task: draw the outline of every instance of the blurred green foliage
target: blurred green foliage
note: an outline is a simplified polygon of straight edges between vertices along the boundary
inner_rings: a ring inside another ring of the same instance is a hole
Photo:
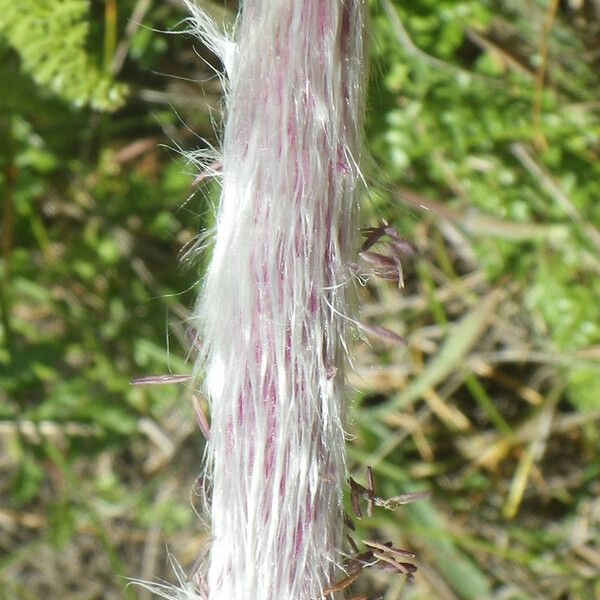
[[[194,83],[178,87],[175,80],[159,73],[205,78],[190,38],[154,34],[140,24],[165,30],[175,27],[185,14],[175,8],[148,4],[140,15],[140,2],[36,1],[0,3],[0,192],[3,206],[0,221],[0,418],[4,427],[0,442],[0,452],[14,466],[1,476],[0,503],[6,511],[43,511],[43,538],[63,548],[91,529],[101,542],[100,552],[112,566],[112,575],[100,574],[107,597],[133,597],[131,590],[124,592],[122,577],[140,574],[140,567],[124,567],[128,552],[107,538],[106,523],[118,518],[141,530],[158,521],[170,531],[192,523],[186,495],[156,506],[154,496],[160,493],[159,478],[140,479],[139,464],[151,465],[155,448],[139,422],[157,423],[175,411],[184,424],[193,419],[175,386],[140,388],[129,383],[137,375],[187,371],[186,310],[193,303],[199,267],[180,263],[180,253],[203,226],[203,199],[189,199],[193,174],[177,147],[193,148],[198,142],[184,123],[208,130],[207,93]],[[19,577],[9,570],[37,552],[39,537],[26,529],[13,540],[15,553],[1,541],[0,586],[20,597]],[[118,48],[107,31],[128,51],[118,74],[113,68]],[[97,466],[107,455],[113,457],[100,472]],[[191,478],[199,463],[184,470]],[[200,456],[201,441],[190,443]]]
[[[598,283],[600,230],[600,111],[596,100],[600,92],[597,65],[586,46],[594,26],[581,19],[580,30],[567,20],[555,19],[544,88],[537,87],[543,24],[548,6],[544,1],[529,4],[430,0],[411,5],[399,2],[393,9],[399,20],[390,19],[391,2],[374,2],[373,70],[375,74],[368,125],[372,154],[377,160],[377,175],[387,187],[399,184],[423,191],[445,203],[497,219],[504,227],[505,234],[492,235],[484,228],[472,232],[476,237],[475,251],[492,283],[509,273],[525,286],[524,305],[535,316],[536,334],[552,341],[559,352],[572,353],[600,344],[600,288]],[[597,366],[569,363],[570,398],[579,408],[600,408],[600,373]],[[519,146],[525,143],[539,147],[539,171],[533,171],[523,161]],[[518,241],[510,228],[514,224],[531,224]],[[542,102],[538,121],[535,108],[538,93]],[[566,196],[573,210],[559,196]]]
[[[189,373],[187,318],[196,294],[201,260],[180,261],[182,253],[211,218],[211,189],[193,195],[193,172],[177,150],[202,144],[191,130],[215,142],[211,120],[219,106],[218,84],[203,60],[218,68],[215,58],[188,37],[156,33],[177,27],[184,15],[174,2],[57,0],[0,1],[0,195],[0,412],[2,464],[0,505],[17,524],[0,541],[0,583],[10,598],[26,598],[49,586],[58,597],[135,597],[120,577],[140,574],[149,530],[158,522],[167,538],[179,531],[194,535],[186,485],[195,477],[202,451],[200,437],[172,425],[193,420],[185,401],[190,392],[170,386],[136,388],[129,383],[136,374]],[[547,60],[542,49],[550,4],[541,1],[371,0],[371,74],[367,118],[367,139],[371,162],[365,169],[371,183],[365,219],[392,221],[410,241],[425,216],[400,201],[399,188],[409,188],[441,207],[454,211],[455,225],[466,235],[489,286],[517,286],[531,353],[543,353],[570,403],[559,404],[564,414],[600,410],[600,376],[596,353],[600,343],[600,203],[600,77],[597,2],[562,2],[547,35]],[[452,428],[427,429],[427,440],[409,437],[398,451],[390,428],[373,417],[364,397],[353,412],[358,438],[349,451],[355,465],[373,464],[383,494],[410,491],[418,478],[431,489],[463,468],[458,489],[440,488],[448,514],[478,518],[479,531],[451,524],[432,502],[409,506],[402,516],[375,517],[373,527],[421,541],[424,554],[439,571],[439,585],[406,592],[410,598],[430,598],[434,589],[444,598],[537,598],[535,585],[546,579],[582,599],[600,595],[598,577],[582,577],[555,549],[570,542],[564,531],[580,517],[578,511],[598,474],[597,430],[588,423],[582,429],[579,453],[569,454],[570,468],[582,472],[577,486],[553,495],[542,530],[525,521],[511,524],[500,513],[513,474],[464,465],[457,453],[461,434]],[[471,376],[464,385],[477,402],[469,416],[482,435],[501,435],[502,444],[528,452],[519,429],[524,413],[536,418],[538,409],[502,402],[503,395]],[[446,257],[434,235],[427,243],[437,261],[419,263],[418,281],[428,315],[409,309],[401,315],[409,327],[447,326],[456,314],[433,296],[437,268],[456,278],[461,266]],[[83,582],[59,564],[60,582],[31,577],[42,544],[61,548],[71,563],[68,545],[82,546],[86,534],[95,538],[95,551],[107,562],[91,569],[79,551],[89,591],[95,579],[102,592],[72,590]],[[162,495],[174,471],[183,483],[175,499]],[[231,17],[235,2],[212,2],[214,13]],[[463,354],[438,367],[442,373],[460,371]],[[176,442],[162,459],[159,450],[164,429]],[[489,537],[498,534],[519,546],[499,548]],[[376,357],[384,368],[395,358],[385,351]],[[378,290],[371,302],[384,304],[390,293]],[[433,446],[432,458],[423,461],[423,444]],[[22,515],[43,515],[39,521],[19,521]],[[443,346],[450,356],[460,343]]]
[[[86,0],[25,0],[17,2],[2,0],[0,4],[0,33],[20,56],[22,70],[31,75],[40,88],[48,88],[53,92],[76,106],[88,105],[97,110],[115,110],[124,104],[127,87],[112,80],[109,63],[102,69],[96,66],[93,58],[88,54],[86,47],[90,26],[90,2]]]

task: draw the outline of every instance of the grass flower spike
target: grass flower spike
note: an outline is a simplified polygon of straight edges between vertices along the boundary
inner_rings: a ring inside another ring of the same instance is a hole
[[[205,351],[199,360],[211,409],[211,433],[208,445],[207,474],[211,487],[212,536],[206,576],[209,600],[314,600],[321,597],[340,572],[343,521],[342,490],[346,477],[343,421],[345,338],[348,321],[348,283],[353,279],[349,266],[357,248],[356,192],[359,170],[364,81],[364,6],[362,0],[244,0],[234,35],[222,36],[202,12],[195,8],[193,21],[201,38],[220,55],[226,68],[226,117],[221,162],[222,189],[212,256],[195,316]]]

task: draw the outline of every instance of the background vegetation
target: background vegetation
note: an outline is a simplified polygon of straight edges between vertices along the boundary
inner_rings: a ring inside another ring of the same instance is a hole
[[[372,0],[371,77],[367,122],[369,193],[365,201],[364,226],[392,223],[417,251],[404,262],[405,288],[372,276],[361,289],[361,318],[374,334],[356,342],[348,421],[351,476],[364,485],[367,465],[372,465],[381,496],[430,489],[431,498],[391,512],[380,509],[360,523],[356,538],[389,539],[418,553],[416,584],[383,572],[370,572],[352,589],[392,599],[592,599],[600,597],[599,419],[600,415],[600,3],[596,0]],[[147,598],[142,590],[126,586],[126,577],[174,579],[165,547],[189,570],[207,534],[192,511],[203,444],[189,405],[190,391],[178,386],[133,387],[132,376],[190,371],[186,321],[197,291],[202,259],[185,252],[210,217],[214,190],[207,184],[194,185],[194,170],[178,153],[215,139],[220,106],[216,59],[189,37],[168,33],[183,28],[184,9],[178,0],[0,0],[0,245],[0,599],[68,598],[77,599]],[[203,2],[218,20],[232,20],[236,2]],[[386,327],[406,338],[406,345],[392,344],[377,327]]]

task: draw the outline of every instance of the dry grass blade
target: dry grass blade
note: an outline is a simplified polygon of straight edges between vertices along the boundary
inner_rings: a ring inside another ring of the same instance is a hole
[[[188,382],[192,379],[192,375],[178,374],[167,374],[163,375],[155,375],[138,377],[131,380],[131,385],[139,386],[156,385],[176,384]]]
[[[400,394],[374,408],[373,412],[384,419],[386,414],[396,407],[405,407],[422,397],[425,392],[442,382],[462,361],[477,341],[484,330],[496,305],[504,295],[502,289],[496,288],[488,293],[477,306],[458,323],[450,333],[436,355],[427,365],[421,374]]]

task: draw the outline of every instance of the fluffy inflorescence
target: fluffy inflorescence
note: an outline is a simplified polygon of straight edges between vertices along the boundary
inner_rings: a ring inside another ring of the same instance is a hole
[[[207,474],[211,487],[212,538],[206,578],[209,600],[315,600],[322,597],[336,575],[342,539],[342,488],[346,477],[343,422],[344,337],[347,326],[349,267],[357,238],[356,201],[363,92],[363,46],[364,8],[362,0],[244,0],[234,35],[221,35],[201,11],[194,10],[193,22],[200,37],[221,57],[226,68],[226,117],[221,162],[222,190],[212,257],[194,318],[205,350],[199,364],[211,408],[211,433],[207,453]]]

